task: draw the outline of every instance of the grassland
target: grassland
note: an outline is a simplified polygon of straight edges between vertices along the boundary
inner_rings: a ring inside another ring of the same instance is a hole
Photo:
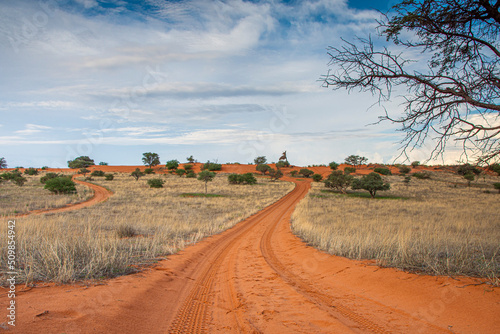
[[[498,177],[487,176],[467,187],[462,178],[456,174],[440,172],[434,173],[431,180],[412,179],[409,185],[405,185],[401,176],[383,177],[391,183],[391,190],[376,195],[384,198],[372,199],[356,196],[348,196],[327,191],[322,183],[315,183],[307,197],[298,205],[292,219],[293,232],[309,243],[329,253],[356,259],[375,259],[381,265],[390,266],[412,271],[443,275],[462,275],[486,277],[495,284],[499,284],[500,270],[500,209],[498,205],[500,197],[491,184],[498,181]]]
[[[107,201],[84,209],[63,213],[18,218],[16,222],[18,268],[20,272],[19,280],[29,283],[36,281],[70,282],[75,280],[98,279],[123,274],[134,270],[138,266],[151,263],[160,258],[173,253],[202,238],[224,230],[279,199],[293,188],[293,184],[286,182],[270,182],[266,179],[259,178],[255,186],[229,185],[225,175],[218,175],[208,186],[208,192],[219,196],[211,197],[182,195],[204,193],[204,182],[171,175],[149,175],[141,178],[137,181],[128,174],[116,174],[114,180],[106,181],[102,178],[95,178],[94,183],[102,185],[113,191],[114,195]],[[147,179],[161,177],[166,181],[164,188],[155,189],[147,187]],[[4,251],[0,256],[3,272],[7,263]],[[0,240],[1,249],[6,249],[6,237]],[[2,224],[1,235],[6,235],[6,224]]]
[[[31,176],[23,175],[27,178],[27,182],[21,187],[16,185],[11,182],[7,181],[0,183],[0,216],[22,214],[32,210],[41,209],[47,209],[59,207],[84,201],[93,196],[93,190],[83,185],[76,184],[77,194],[59,195],[55,195],[44,188],[44,184],[40,183],[40,177],[46,174],[44,173],[38,176]]]

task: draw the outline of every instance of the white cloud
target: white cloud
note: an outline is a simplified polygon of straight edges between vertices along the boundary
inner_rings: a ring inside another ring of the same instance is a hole
[[[22,130],[15,131],[16,134],[23,135],[31,135],[37,133],[39,133],[46,130],[50,130],[53,128],[52,127],[40,125],[32,124],[26,124],[25,128],[26,129]]]

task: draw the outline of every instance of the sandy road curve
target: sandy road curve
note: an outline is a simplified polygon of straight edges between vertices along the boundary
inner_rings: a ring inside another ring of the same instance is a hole
[[[94,195],[90,198],[85,201],[73,204],[69,204],[63,207],[54,208],[50,209],[41,209],[33,210],[29,212],[24,214],[16,215],[13,217],[24,217],[32,215],[37,215],[51,213],[57,213],[69,211],[77,210],[94,205],[101,202],[106,201],[112,194],[112,192],[101,186],[94,184],[82,181],[76,179],[76,177],[81,175],[74,175],[72,179],[75,183],[81,184],[86,186],[90,188],[94,191]]]
[[[422,276],[405,273],[397,270],[380,268],[369,263],[326,255],[305,244],[291,233],[289,225],[290,217],[297,203],[307,194],[310,182],[296,181],[296,188],[280,200],[226,231],[206,239],[163,261],[152,270],[111,280],[103,285],[89,287],[59,286],[32,290],[17,297],[19,320],[14,332],[26,333],[322,333],[499,333],[500,298],[497,290],[470,284],[472,280]]]

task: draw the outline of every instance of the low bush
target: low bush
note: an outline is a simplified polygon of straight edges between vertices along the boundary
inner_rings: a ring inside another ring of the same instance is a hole
[[[145,168],[144,173],[150,175],[148,174],[153,174],[155,173],[153,168]]]
[[[95,170],[89,175],[96,177],[103,177],[105,176],[105,172],[100,170]]]
[[[189,164],[184,164],[186,165],[183,165],[184,170],[189,171],[193,169],[193,165]]]
[[[74,180],[73,182],[69,177],[62,176],[58,177],[52,178],[46,181],[45,184],[44,188],[56,194],[63,194],[76,193],[76,188]]]
[[[257,179],[254,177],[252,173],[246,173],[241,175],[237,174],[231,174],[228,176],[228,180],[230,184],[247,184],[252,185],[257,183]]]
[[[311,170],[306,168],[302,168],[301,170],[300,168],[299,174],[300,174],[307,178],[314,174],[315,173]]]
[[[188,170],[186,173],[186,178],[196,178],[196,173],[192,170]]]
[[[50,172],[40,178],[40,182],[44,184],[49,180],[57,177],[61,177],[64,175],[60,175],[56,173]]]
[[[324,177],[320,174],[316,174],[312,175],[312,177],[313,181],[318,182],[320,182],[323,178]]]
[[[208,161],[202,166],[202,170],[214,171],[218,171],[222,170],[222,164],[214,163]]]
[[[411,168],[407,166],[400,166],[399,169],[400,174],[404,174],[402,175],[408,174],[411,170]]]
[[[122,224],[124,225],[120,225],[116,230],[116,234],[118,238],[130,238],[135,236],[138,234],[136,229],[132,226],[127,224]]]
[[[182,177],[185,173],[186,175],[186,170],[184,169],[178,169],[174,172],[180,177]]]
[[[114,179],[114,175],[112,174],[105,174],[105,180],[106,180],[110,181]]]
[[[352,167],[345,167],[344,170],[344,174],[351,174],[356,172],[356,168]]]
[[[392,175],[392,173],[388,168],[376,167],[378,168],[374,168],[374,172],[378,173],[382,175]]]
[[[169,170],[173,170],[177,169],[179,165],[179,161],[174,159],[175,160],[171,160],[167,161],[166,166],[167,169]]]
[[[38,169],[31,167],[29,168],[27,168],[24,172],[24,174],[31,175],[31,176],[38,175],[39,172]]]
[[[431,174],[429,172],[425,171],[421,172],[417,172],[412,174],[413,177],[420,179],[429,179],[431,178]]]
[[[277,164],[276,162],[276,167],[278,168],[289,167],[290,165],[291,164],[287,161],[282,161],[284,160],[280,161]]]
[[[494,183],[493,185],[495,189],[497,189],[500,194],[500,183]]]
[[[150,179],[147,181],[148,185],[152,188],[162,188],[165,181],[163,179],[157,178],[153,178],[155,179]]]
[[[297,175],[298,171],[296,170],[292,170],[290,173],[291,176],[294,177]]]

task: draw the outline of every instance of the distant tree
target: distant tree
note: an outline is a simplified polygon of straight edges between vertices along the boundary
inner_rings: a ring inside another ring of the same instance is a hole
[[[136,168],[135,171],[132,172],[131,175],[132,176],[136,179],[137,182],[139,178],[145,175],[145,173],[140,171],[140,169],[138,168]]]
[[[272,168],[268,165],[264,164],[259,164],[256,166],[256,170],[260,172],[264,175]]]
[[[63,176],[62,177],[58,177],[52,178],[46,181],[44,188],[56,194],[64,194],[73,193],[77,192],[75,182],[71,180],[71,178]]]
[[[325,187],[330,188],[332,188],[343,193],[346,193],[348,188],[351,184],[354,178],[354,177],[348,174],[346,174],[339,170],[334,170],[328,177],[324,182],[325,183]]]
[[[143,164],[151,168],[160,164],[160,159],[158,154],[157,153],[147,152],[145,153],[143,153],[143,159],[142,157]]]
[[[89,167],[94,165],[94,160],[89,158],[88,156],[82,156],[78,157],[73,160],[68,161],[68,167],[73,169],[77,169]]]
[[[271,168],[268,172],[270,176],[271,180],[271,181],[275,181],[283,177],[283,173],[279,168],[275,169]]]
[[[364,157],[357,155],[351,155],[346,158],[345,159],[345,163],[350,165],[355,166],[361,165],[366,163],[369,160],[365,157]]]
[[[230,174],[228,177],[228,182],[231,184],[247,184],[252,185],[257,183],[257,179],[254,177],[252,173],[246,173],[244,174]]]
[[[420,165],[420,162],[418,161],[413,161],[411,164],[413,168],[415,168]]]
[[[79,171],[79,173],[84,175],[84,178],[86,174],[90,172],[91,171],[86,168],[81,168]]]
[[[99,162],[99,165],[102,166],[106,166],[109,164],[106,162]]]
[[[148,175],[151,174],[155,174],[155,172],[153,168],[145,168],[144,173]]]
[[[292,170],[290,173],[291,176],[294,177],[295,177],[298,172],[297,170]]]
[[[316,174],[312,175],[312,177],[313,181],[318,182],[320,182],[323,178],[324,177],[320,174]]]
[[[8,166],[6,161],[4,157],[3,157],[1,158],[0,159],[0,169],[8,168],[6,167]]]
[[[481,172],[481,170],[476,167],[471,165],[467,163],[458,167],[457,172],[460,175],[464,176],[467,174],[479,175]]]
[[[192,154],[190,157],[186,158],[186,160],[190,163],[195,163],[196,161],[193,156]]]
[[[287,161],[286,161],[280,160],[282,161],[278,161],[276,164],[276,167],[279,168],[289,167],[290,165],[291,164]]]
[[[373,199],[376,195],[376,192],[380,190],[381,191],[385,191],[390,189],[390,183],[384,183],[383,179],[382,179],[381,175],[374,172],[370,173],[370,174],[362,176],[361,179],[354,179],[352,183],[352,189],[356,190],[357,189],[362,189],[367,190],[370,194]]]
[[[185,173],[186,175],[186,170],[184,169],[178,169],[174,172],[180,177],[182,177]]]
[[[208,170],[202,170],[198,175],[197,179],[200,181],[206,182],[205,183],[205,193],[207,193],[207,183],[213,180],[216,175],[216,173]]]
[[[114,175],[109,173],[107,174],[105,174],[105,180],[110,181],[114,179]]]
[[[267,158],[264,156],[259,156],[254,159],[254,163],[258,165],[262,164],[266,164],[267,162]]]
[[[105,172],[100,170],[94,170],[93,172],[92,170],[91,176],[99,177],[103,177],[105,176]]]
[[[335,162],[331,162],[329,165],[329,167],[333,170],[337,170],[339,166],[340,165]]]
[[[307,178],[314,174],[315,173],[311,170],[306,168],[302,168],[301,170],[300,168],[299,174],[300,174]]]
[[[171,160],[167,161],[166,166],[167,169],[169,170],[173,170],[177,169],[179,165],[179,161],[175,159],[173,160]]]
[[[50,172],[48,173],[47,173],[43,176],[40,178],[40,182],[44,184],[50,179],[58,177],[61,177],[65,175],[60,175],[56,173]]]

